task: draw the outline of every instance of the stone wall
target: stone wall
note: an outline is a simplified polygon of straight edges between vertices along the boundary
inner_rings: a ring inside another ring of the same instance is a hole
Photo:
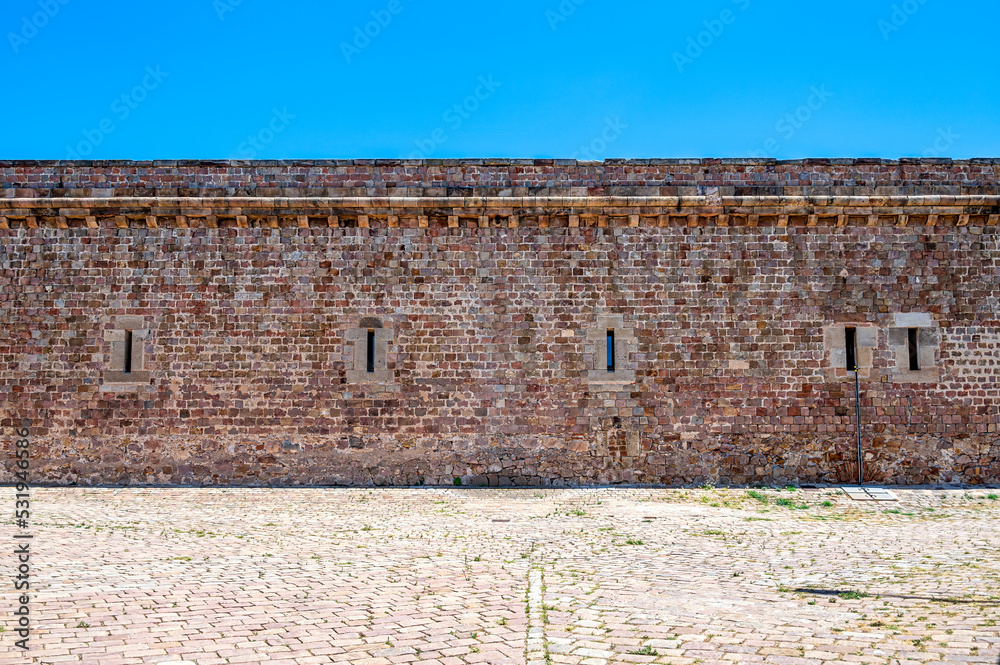
[[[122,182],[141,168],[157,186],[179,177],[170,197],[207,176],[216,167],[63,165],[0,165],[8,195],[0,236],[0,420],[4,433],[2,482],[12,481],[14,427],[31,429],[33,481],[63,484],[452,484],[511,484],[837,482],[855,474],[854,378],[836,354],[846,325],[867,339],[859,370],[868,476],[890,483],[1000,483],[1000,210],[992,199],[962,201],[960,208],[920,205],[851,211],[773,205],[752,218],[724,202],[712,218],[628,206],[577,215],[559,206],[496,225],[459,196],[438,221],[427,209],[379,218],[357,211],[349,225],[275,214],[275,224],[227,223],[213,210],[163,216],[166,202],[119,201],[111,212],[89,208],[79,224],[65,200],[96,194],[76,189],[89,177],[93,188],[115,185],[109,196],[134,196]],[[989,159],[983,165],[903,164],[810,166],[830,183],[876,171],[897,196],[920,196],[937,187],[997,189]],[[218,166],[222,172],[256,173],[262,189],[315,174],[320,167],[266,166]],[[901,365],[898,332],[919,325],[923,368],[914,375]],[[603,361],[605,329],[611,325],[622,345],[614,383],[592,377]],[[381,367],[369,377],[355,355],[367,329],[379,329]],[[452,166],[468,184],[493,182],[512,167]],[[550,167],[596,179],[606,195],[614,165]],[[633,172],[693,171],[702,164],[624,165]],[[121,373],[125,329],[131,333],[133,377]],[[401,167],[368,164],[341,167],[386,175]],[[50,190],[58,174],[78,180]],[[421,178],[442,166],[420,163]],[[200,214],[213,223],[186,224]]]
[[[659,159],[588,162],[546,159],[458,160],[158,161],[141,162],[71,161],[0,161],[0,189],[7,196],[393,196],[660,195],[696,195],[714,187],[721,196],[766,195],[815,195],[1000,194],[996,172],[1000,159],[953,160],[949,159],[813,159],[778,161],[771,159]]]

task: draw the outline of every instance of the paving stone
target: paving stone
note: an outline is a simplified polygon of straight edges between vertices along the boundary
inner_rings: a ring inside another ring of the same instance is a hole
[[[528,663],[770,663],[783,664],[924,662],[997,663],[1000,655],[1000,502],[990,499],[991,490],[898,489],[895,503],[853,502],[836,488],[808,492],[759,488],[753,496],[741,489],[409,489],[126,489],[34,488],[33,627],[28,657],[13,649],[0,650],[0,665],[29,662],[116,665],[189,661],[202,665],[253,662],[446,665]],[[500,510],[513,520],[500,533],[489,519]],[[13,488],[0,488],[0,501],[13,502]],[[2,524],[0,538],[10,538],[11,524]],[[12,645],[10,629],[0,639]]]

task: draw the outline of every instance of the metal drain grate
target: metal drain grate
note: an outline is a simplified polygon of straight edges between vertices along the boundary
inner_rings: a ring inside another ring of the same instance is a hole
[[[842,487],[843,491],[853,500],[894,501],[899,500],[892,492],[884,488],[872,487]]]

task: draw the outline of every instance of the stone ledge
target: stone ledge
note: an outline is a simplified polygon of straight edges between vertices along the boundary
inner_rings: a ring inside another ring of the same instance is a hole
[[[111,384],[125,384],[148,385],[151,377],[150,372],[146,371],[139,371],[126,373],[119,371],[107,371],[102,373],[102,378],[104,385]]]
[[[355,370],[349,369],[345,371],[345,378],[347,385],[345,389],[352,390],[356,389],[369,390],[396,391],[400,390],[400,385],[394,382],[394,372],[391,370],[376,370],[373,372],[368,372],[364,370]]]
[[[753,195],[731,196],[693,195],[669,196],[568,196],[228,196],[202,196],[0,197],[0,210],[28,209],[133,208],[160,208],[199,209],[210,208],[297,209],[350,208],[536,208],[652,207],[661,208],[782,208],[803,209],[809,207],[834,208],[892,208],[942,206],[1000,206],[1000,195],[984,194],[928,194],[876,196],[820,195]],[[194,217],[199,213],[186,212]]]
[[[782,228],[797,227],[960,227],[983,228],[1000,224],[1000,195],[916,195],[912,196],[537,196],[291,197],[114,197],[0,198],[0,229],[21,228],[392,228],[504,228],[529,227],[548,228],[705,226]]]

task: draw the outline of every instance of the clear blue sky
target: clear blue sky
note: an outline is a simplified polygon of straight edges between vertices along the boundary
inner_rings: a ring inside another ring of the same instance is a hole
[[[110,1],[64,0],[5,0],[0,7],[0,61],[4,75],[0,159],[547,157],[590,159],[662,157],[1000,157],[1000,93],[997,58],[1000,3],[993,1],[887,0],[804,2],[749,0],[614,2],[603,0],[509,0],[502,2],[383,0],[346,2],[237,0]]]

